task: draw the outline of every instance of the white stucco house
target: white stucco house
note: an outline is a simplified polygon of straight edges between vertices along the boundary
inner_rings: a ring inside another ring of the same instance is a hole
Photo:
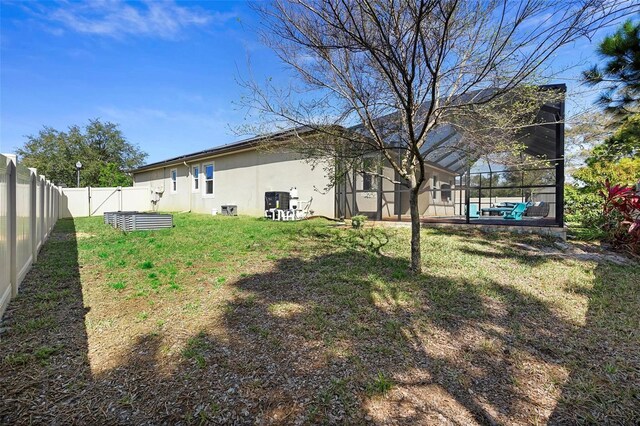
[[[381,163],[377,174],[365,174],[350,170],[345,179],[327,190],[330,182],[323,167],[314,167],[299,154],[285,148],[292,138],[311,136],[311,129],[293,129],[216,147],[149,164],[132,171],[135,187],[147,187],[154,210],[172,212],[186,211],[210,214],[214,211],[221,212],[223,206],[236,205],[238,214],[261,217],[265,210],[265,192],[286,192],[296,187],[301,201],[311,201],[312,214],[330,217],[350,217],[359,213],[377,220],[407,221],[410,216],[408,188],[396,183],[399,179],[392,168]],[[524,154],[542,160],[546,165],[535,168],[483,168],[472,165],[479,159],[466,157],[452,146],[465,138],[450,126],[443,125],[433,132],[423,147],[427,178],[422,187],[419,197],[420,214],[425,222],[478,223],[485,225],[504,225],[501,212],[519,203],[528,205],[524,220],[506,221],[517,226],[563,227],[564,149],[564,97],[541,106],[535,121],[518,138],[525,146]],[[565,93],[565,85],[551,85],[542,87]]]
[[[211,213],[214,209],[220,212],[223,205],[235,205],[241,215],[260,216],[264,215],[265,193],[272,191],[287,191],[296,186],[302,201],[313,198],[311,208],[315,214],[334,217],[335,192],[331,190],[324,192],[318,191],[326,186],[327,180],[321,167],[314,168],[299,155],[280,149],[273,151],[262,149],[261,145],[267,137],[256,137],[198,152],[188,154],[143,166],[133,171],[134,186],[149,186],[152,202],[158,211],[189,211],[203,213]],[[291,136],[289,132],[281,132],[267,136],[270,140],[281,141]]]
[[[291,132],[286,131],[263,137],[253,138],[145,165],[133,171],[134,186],[148,186],[154,208],[159,211],[188,211],[202,213],[220,212],[224,205],[235,205],[241,215],[262,216],[265,210],[265,192],[289,190],[296,187],[301,201],[311,201],[311,209],[314,215],[332,217],[349,216],[356,213],[368,215],[375,219],[378,205],[378,191],[388,190],[388,181],[378,182],[378,178],[370,175],[355,174],[348,178],[348,183],[327,190],[329,180],[323,167],[314,167],[299,154],[282,147],[273,150],[265,149],[265,141],[284,142],[292,136]],[[456,173],[436,164],[429,164],[428,175],[432,177],[425,186],[421,199],[423,214],[453,214],[453,196],[448,192],[448,198],[436,200],[431,189],[452,186]],[[400,205],[394,207],[394,194],[381,194],[384,199],[383,218],[397,215]],[[351,201],[340,195],[348,185],[350,194],[355,181],[356,209],[351,208]],[[402,209],[408,211],[408,197],[404,198]],[[301,136],[301,129],[295,129],[296,135]],[[392,173],[391,168],[385,168],[385,173]]]

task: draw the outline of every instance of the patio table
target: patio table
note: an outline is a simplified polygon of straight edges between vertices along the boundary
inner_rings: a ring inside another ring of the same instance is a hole
[[[483,215],[488,212],[490,216],[494,216],[501,215],[503,211],[504,212],[509,212],[514,209],[512,208],[514,207],[494,207],[490,208],[482,208],[481,210]]]

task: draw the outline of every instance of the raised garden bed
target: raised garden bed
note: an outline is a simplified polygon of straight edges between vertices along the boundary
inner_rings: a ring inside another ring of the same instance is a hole
[[[111,225],[126,232],[140,230],[151,230],[169,228],[173,228],[173,216],[169,214],[150,213],[130,211],[124,212],[104,212],[104,223],[112,224]]]

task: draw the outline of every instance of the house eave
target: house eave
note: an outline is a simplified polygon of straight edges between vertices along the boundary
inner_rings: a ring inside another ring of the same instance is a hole
[[[307,134],[315,131],[314,129],[306,127],[301,127],[259,136],[193,153],[187,154],[148,164],[130,171],[131,174],[135,174],[182,164],[199,160],[218,157],[234,153],[244,152],[257,149],[262,144],[267,141],[272,142],[284,141],[296,135]]]

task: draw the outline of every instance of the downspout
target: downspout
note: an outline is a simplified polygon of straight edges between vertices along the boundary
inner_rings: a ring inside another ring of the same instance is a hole
[[[188,213],[191,213],[192,209],[192,195],[193,195],[190,184],[191,185],[193,184],[192,180],[191,169],[188,165],[186,161],[183,161],[183,163],[187,169],[188,183],[187,187],[189,188],[188,192],[189,204],[189,208]]]

